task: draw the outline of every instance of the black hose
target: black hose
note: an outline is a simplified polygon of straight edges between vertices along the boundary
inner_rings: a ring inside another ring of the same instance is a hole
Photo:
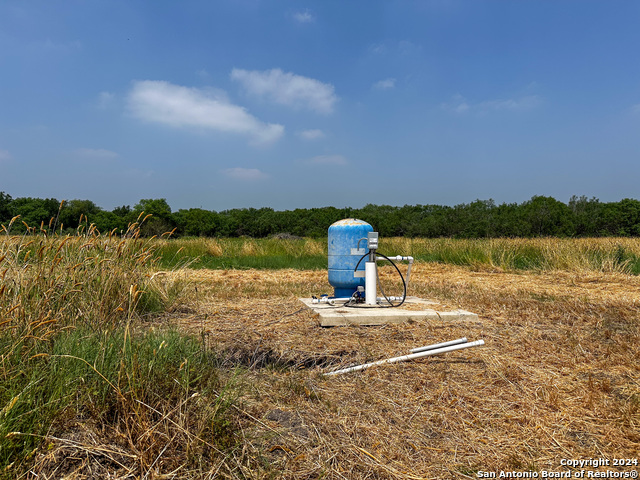
[[[356,271],[362,260],[363,259],[370,254],[371,250],[370,250],[362,256],[357,263],[354,269],[354,273]]]
[[[407,288],[405,280],[401,272],[395,263],[391,259],[384,255],[379,253],[375,253],[382,257],[391,263],[394,267],[398,273],[402,281],[403,285],[403,294],[402,301],[396,305],[391,302],[387,297],[383,290],[380,282],[381,291],[384,297],[390,305],[386,306],[378,306],[381,308],[393,308],[401,306],[405,301],[407,294]],[[360,308],[368,308],[361,305],[351,304],[351,299],[345,303],[343,307]],[[371,253],[371,250],[370,250],[362,256],[357,263],[354,269],[354,273],[355,272],[363,259]]]
[[[407,286],[404,278],[401,272],[397,266],[391,259],[384,255],[379,253],[376,254],[380,256],[381,256],[392,264],[398,273],[402,281],[403,285],[403,295],[402,300],[399,304],[395,305],[391,303],[383,292],[383,295],[391,305],[391,307],[399,307],[405,302],[407,294]],[[382,290],[382,285],[381,287],[381,292]]]

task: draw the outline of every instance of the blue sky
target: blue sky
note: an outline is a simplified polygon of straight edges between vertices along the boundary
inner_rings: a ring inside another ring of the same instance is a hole
[[[534,195],[549,195],[566,202],[573,194],[613,201],[640,196],[640,2],[512,0],[335,1],[273,0],[167,1],[109,0],[27,1],[3,0],[0,4],[0,190],[15,196],[91,199],[106,210],[146,198],[166,198],[173,209],[199,207],[218,211],[230,208],[266,206],[281,209],[374,204],[456,204],[491,198],[498,203],[522,202]]]

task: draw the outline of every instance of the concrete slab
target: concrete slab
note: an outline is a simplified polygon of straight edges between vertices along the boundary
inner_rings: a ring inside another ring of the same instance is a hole
[[[437,302],[413,296],[408,296],[406,301],[401,307],[393,308],[383,308],[374,306],[350,307],[344,307],[344,302],[337,302],[333,305],[325,304],[313,304],[311,298],[300,298],[299,300],[319,315],[321,326],[376,325],[405,322],[409,320],[418,320],[431,319],[441,321],[478,320],[477,314],[459,309],[444,310]]]

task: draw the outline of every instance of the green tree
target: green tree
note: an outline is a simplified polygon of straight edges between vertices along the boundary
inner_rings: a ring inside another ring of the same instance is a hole
[[[187,210],[181,209],[173,215],[174,220],[178,228],[178,233],[190,236],[206,236],[211,237],[216,235],[219,224],[218,214],[214,212],[198,208],[192,208]]]
[[[57,227],[60,225],[58,214],[60,207],[60,202],[56,199],[52,198],[48,199],[44,199],[27,197],[21,197],[13,200],[11,203],[12,216],[20,215],[21,222],[16,222],[13,228],[19,231],[24,231],[26,228],[22,222],[32,227],[38,228],[42,225],[46,226]]]
[[[571,211],[569,207],[563,203],[558,201],[551,197],[539,196],[535,196],[530,200],[523,204],[522,212],[526,221],[530,226],[529,236],[565,236],[574,234],[573,221]]]
[[[86,217],[89,223],[94,223],[95,215],[102,210],[93,202],[89,200],[79,200],[75,199],[64,203],[61,209],[59,217],[59,223],[64,225],[64,226],[75,230],[78,226],[81,216]]]
[[[601,232],[607,235],[632,236],[636,236],[640,235],[640,201],[628,198],[615,203],[606,203],[602,211],[602,225]]]
[[[141,234],[145,236],[161,235],[172,230],[175,226],[170,206],[164,198],[159,199],[142,199],[134,207],[132,212],[136,218],[144,212],[144,216],[151,215],[144,223],[141,228]]]
[[[575,231],[577,236],[592,236],[601,235],[604,205],[595,197],[589,199],[585,196],[578,197],[574,195],[571,198],[568,205],[574,216]]]
[[[12,202],[12,197],[4,192],[0,192],[0,223],[7,223],[11,220],[12,216],[11,204]]]

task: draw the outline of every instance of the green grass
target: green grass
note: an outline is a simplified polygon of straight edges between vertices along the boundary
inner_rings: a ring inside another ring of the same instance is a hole
[[[202,238],[183,238],[175,240],[159,240],[157,253],[160,257],[159,264],[164,268],[174,268],[182,266],[193,268],[228,269],[282,269],[286,268],[307,269],[322,269],[327,267],[326,243],[312,239],[283,239],[271,238],[263,239],[241,238],[210,239]]]
[[[532,239],[455,239],[383,238],[380,242],[380,252],[386,254],[412,255],[417,261],[441,263],[479,268],[497,268],[506,271],[545,271],[554,270],[617,272],[640,275],[640,240],[631,238],[565,239],[546,238]],[[187,265],[193,268],[232,269],[279,269],[283,268],[306,269],[327,269],[327,239],[260,239],[244,238],[222,239],[187,238],[172,240],[159,240],[157,245],[161,266],[168,268]]]
[[[6,335],[0,337],[0,348],[10,353],[3,358],[3,381],[0,385],[0,403],[3,407],[0,416],[0,469],[9,478],[25,469],[33,454],[48,436],[57,437],[73,431],[77,419],[93,418],[96,422],[107,425],[143,457],[150,451],[159,452],[169,444],[171,455],[178,457],[184,462],[184,448],[200,450],[207,442],[222,451],[233,449],[236,443],[236,435],[226,414],[232,398],[220,394],[224,389],[224,381],[220,379],[217,359],[204,351],[196,340],[173,331],[148,331],[134,336],[123,327],[101,334],[85,329],[60,332],[26,356],[22,355],[20,345],[12,345],[12,339]],[[186,435],[171,422],[188,427],[184,412],[175,412],[175,407],[189,403],[196,392],[199,399],[188,406],[191,418],[197,417],[201,428],[191,429],[191,436]],[[179,436],[171,442],[161,435],[149,436],[144,433],[155,424],[156,429]],[[157,411],[168,416],[159,421]]]

